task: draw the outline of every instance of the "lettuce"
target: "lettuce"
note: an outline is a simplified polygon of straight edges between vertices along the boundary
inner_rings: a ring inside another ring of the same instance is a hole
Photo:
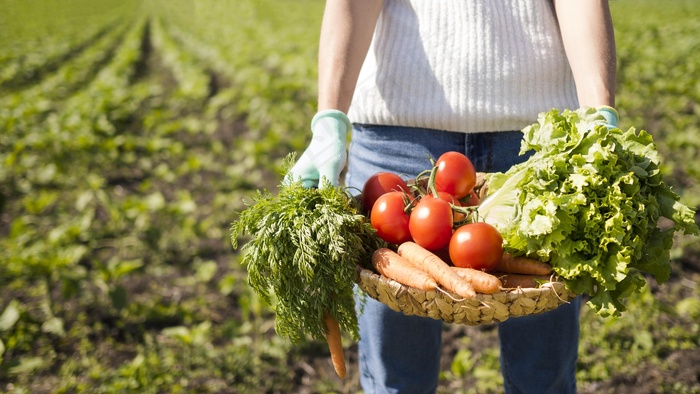
[[[479,216],[501,232],[506,250],[517,255],[525,255],[549,262],[571,291],[591,295],[588,304],[601,316],[618,315],[625,310],[624,299],[637,292],[647,283],[643,274],[650,274],[660,284],[670,277],[670,252],[675,231],[698,236],[698,227],[694,219],[694,210],[682,204],[678,195],[663,183],[658,153],[650,134],[632,128],[627,131],[604,126],[594,108],[583,108],[578,110],[550,111],[539,115],[538,122],[523,129],[521,154],[531,150],[535,153],[525,162],[514,166],[504,173],[490,173],[488,180],[488,196],[478,208]]]

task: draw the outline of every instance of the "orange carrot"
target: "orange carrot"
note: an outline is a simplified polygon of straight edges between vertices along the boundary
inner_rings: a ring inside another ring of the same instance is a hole
[[[495,276],[483,271],[470,268],[452,267],[455,272],[463,278],[472,284],[476,292],[487,294],[492,294],[501,290],[501,281]]]
[[[393,251],[387,248],[380,248],[375,251],[372,256],[372,262],[373,266],[379,273],[404,285],[425,291],[430,290],[434,290],[438,287],[437,283],[433,277]]]
[[[346,369],[340,331],[339,323],[329,314],[324,315],[324,322],[327,328],[327,333],[326,337],[335,371],[340,378],[344,379],[346,375]]]
[[[493,274],[498,277],[501,281],[504,288],[515,288],[519,287],[524,288],[536,288],[540,286],[539,281],[548,281],[552,278],[548,275],[538,275],[518,274],[508,273],[494,272]]]
[[[401,244],[398,248],[398,254],[411,262],[430,275],[441,285],[446,289],[462,297],[469,298],[474,298],[476,294],[473,286],[452,270],[450,266],[433,253],[417,244],[409,241]]]
[[[494,269],[494,271],[517,274],[536,275],[549,275],[552,271],[552,266],[544,262],[523,256],[515,257],[509,254],[504,254],[502,259]]]

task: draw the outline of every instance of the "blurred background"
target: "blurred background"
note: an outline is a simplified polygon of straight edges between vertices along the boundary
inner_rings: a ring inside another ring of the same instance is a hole
[[[359,391],[356,344],[345,338],[348,379],[335,377],[325,343],[309,342],[293,347],[274,333],[274,316],[247,286],[246,273],[229,241],[229,227],[247,197],[261,189],[274,190],[281,179],[279,168],[286,153],[303,150],[310,139],[309,123],[315,111],[318,35],[324,2],[320,0],[0,0],[0,392],[15,393],[318,393]],[[663,159],[665,179],[690,207],[700,206],[700,0],[612,0],[618,50],[618,106],[622,128],[646,129],[653,135]],[[700,393],[700,240],[679,237],[674,246],[672,279],[659,286],[652,280],[642,294],[634,296],[622,317],[602,319],[584,307],[578,369],[580,393]],[[501,393],[502,389],[495,326],[445,326],[440,393]]]

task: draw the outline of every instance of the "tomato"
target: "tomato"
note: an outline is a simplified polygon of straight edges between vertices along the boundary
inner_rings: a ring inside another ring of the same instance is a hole
[[[405,211],[406,203],[404,199],[404,192],[400,191],[394,191],[382,194],[374,204],[370,214],[370,221],[372,225],[377,231],[378,236],[387,242],[397,244],[412,240],[409,228],[409,214]]]
[[[409,228],[413,241],[429,250],[433,251],[438,250],[448,245],[452,235],[453,217],[452,210],[448,202],[438,198],[431,197],[420,199],[410,215]]]
[[[443,191],[453,195],[456,199],[461,199],[469,194],[473,189],[476,183],[476,171],[471,161],[463,154],[452,150],[441,155],[438,159],[435,165],[437,169],[435,176],[435,186],[438,191]]]
[[[487,223],[481,222],[467,224],[458,228],[454,233],[449,243],[449,254],[453,264],[459,267],[465,267],[487,271],[492,271],[502,258],[503,254],[503,240],[501,235],[495,227]]]
[[[402,190],[409,194],[409,189],[405,181],[396,174],[388,172],[380,172],[371,176],[364,184],[362,192],[362,203],[366,212],[371,212],[373,206],[378,198],[385,193],[392,191],[400,191]]]
[[[447,202],[459,207],[464,206],[464,204],[449,193],[443,191],[439,191],[438,194],[439,198]],[[459,222],[465,218],[465,214],[458,212],[453,211],[453,222]],[[428,194],[422,198],[434,198],[433,194]]]
[[[472,206],[478,206],[480,203],[480,199],[479,197],[473,189],[463,200],[462,198],[462,206],[467,206],[471,207]]]

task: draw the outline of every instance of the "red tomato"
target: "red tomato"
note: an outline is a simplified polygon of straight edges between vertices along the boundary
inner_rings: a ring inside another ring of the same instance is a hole
[[[448,202],[438,198],[428,197],[430,198],[421,198],[413,210],[410,215],[409,229],[414,242],[429,250],[433,251],[438,250],[448,245],[452,234],[453,219],[452,210]]]
[[[476,183],[476,171],[472,163],[464,154],[454,151],[450,151],[441,155],[436,162],[437,170],[435,178],[435,186],[438,191],[444,191],[454,196],[455,198],[460,199],[468,195],[472,190]]]
[[[443,191],[439,191],[438,194],[439,198],[447,202],[459,207],[464,206],[464,204],[449,193]],[[453,211],[453,221],[458,222],[464,219],[465,215],[462,213]],[[433,194],[427,194],[422,198],[434,198]]]
[[[472,190],[467,196],[463,199],[462,206],[478,206],[480,203],[480,199],[476,192]]]
[[[438,198],[450,203],[457,205],[461,205],[460,201],[457,199],[452,195],[446,192],[442,191],[438,191]],[[428,193],[430,194],[426,194],[423,198],[434,198],[433,193]]]
[[[383,194],[379,197],[374,204],[370,214],[370,221],[372,225],[377,231],[378,236],[387,242],[395,244],[399,244],[411,240],[411,235],[409,229],[409,215],[405,211],[404,193],[400,191],[394,191]]]
[[[366,212],[371,212],[373,206],[378,198],[385,193],[392,191],[400,191],[402,190],[409,194],[409,189],[405,181],[396,174],[388,172],[379,172],[370,177],[364,184],[362,192],[362,203]]]
[[[465,267],[487,271],[492,271],[502,258],[503,254],[502,237],[496,228],[489,224],[481,222],[467,224],[458,228],[454,233],[449,244],[449,254],[453,264],[459,267]]]

